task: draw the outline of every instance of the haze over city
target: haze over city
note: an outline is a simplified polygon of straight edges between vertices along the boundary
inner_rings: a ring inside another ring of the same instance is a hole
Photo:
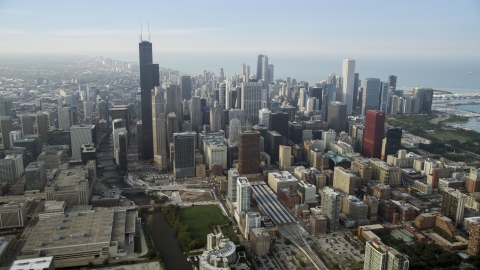
[[[313,83],[325,79],[331,71],[341,73],[341,59],[350,57],[357,60],[357,69],[361,77],[386,77],[390,74],[398,74],[400,86],[417,86],[479,88],[480,82],[479,54],[480,40],[480,4],[476,1],[465,1],[458,3],[443,1],[404,1],[393,3],[378,1],[368,2],[302,1],[298,2],[258,1],[225,2],[221,1],[143,1],[139,2],[97,1],[67,2],[59,1],[0,1],[0,52],[1,56],[19,54],[67,54],[98,55],[124,61],[138,61],[137,43],[140,35],[140,22],[142,22],[144,39],[148,36],[148,24],[150,29],[150,38],[155,52],[154,61],[164,67],[192,74],[199,74],[205,69],[214,71],[222,67],[227,74],[238,73],[240,63],[254,64],[256,54],[267,53],[276,67],[276,77],[283,78],[290,76]]]

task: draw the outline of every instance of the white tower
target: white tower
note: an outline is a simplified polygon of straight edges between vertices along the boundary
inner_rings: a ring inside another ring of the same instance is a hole
[[[344,61],[343,59],[342,78],[343,76],[342,84],[343,88],[342,89],[342,102],[346,104],[347,106],[347,115],[351,115],[352,114],[353,106],[354,84],[355,78],[355,60],[351,59],[345,59]]]

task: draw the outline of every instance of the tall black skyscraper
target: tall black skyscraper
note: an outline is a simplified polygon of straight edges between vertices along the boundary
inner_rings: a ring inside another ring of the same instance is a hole
[[[155,86],[159,86],[159,64],[153,64],[152,49],[152,44],[148,41],[141,41],[139,44],[140,76],[141,100],[142,128],[143,155],[141,157],[144,159],[149,159],[153,158],[153,140],[152,117],[152,91]]]
[[[181,89],[182,95],[181,93],[182,99],[183,100],[187,100],[187,101],[191,99],[192,86],[191,81],[191,76],[182,76],[181,79]]]
[[[263,63],[263,56],[265,55],[259,54],[257,59],[257,63],[256,78],[258,80],[262,79],[263,69],[262,71],[263,66],[262,61]]]

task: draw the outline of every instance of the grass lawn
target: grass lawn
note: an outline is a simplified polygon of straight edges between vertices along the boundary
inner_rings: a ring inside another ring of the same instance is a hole
[[[198,239],[202,245],[206,245],[206,237],[208,233],[213,233],[213,229],[208,225],[212,223],[216,225],[222,225],[228,223],[229,219],[223,215],[220,209],[215,205],[202,205],[200,206],[196,206],[185,208],[181,208],[179,211],[181,221],[184,225],[188,226],[188,230],[191,234],[191,239]],[[227,228],[227,226],[223,226],[222,231]]]
[[[456,140],[460,141],[460,142],[469,140],[469,137],[465,136],[463,136],[454,131],[444,130],[446,131],[444,131],[429,133],[429,135],[436,138],[440,140]]]

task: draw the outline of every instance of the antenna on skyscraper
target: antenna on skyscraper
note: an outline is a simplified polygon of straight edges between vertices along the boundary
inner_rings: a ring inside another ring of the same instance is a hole
[[[141,30],[140,37],[140,42],[142,42],[142,35],[143,29],[141,19],[140,21]]]
[[[150,43],[150,35],[149,22],[148,22],[147,26],[148,24],[148,40]]]

